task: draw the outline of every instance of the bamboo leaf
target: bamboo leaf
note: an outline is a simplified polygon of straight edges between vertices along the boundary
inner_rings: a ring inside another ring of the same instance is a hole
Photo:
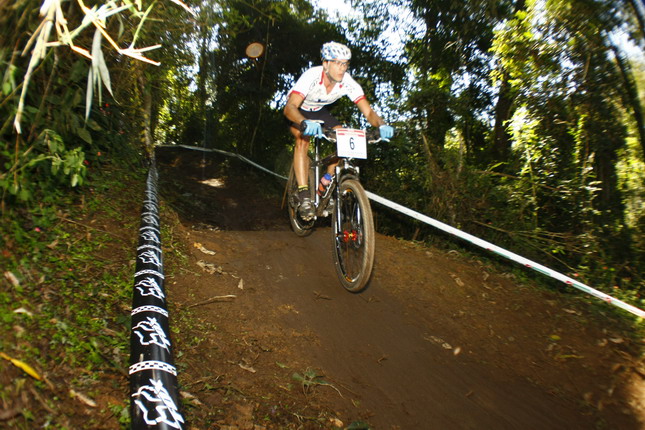
[[[88,120],[92,102],[93,92],[93,80],[94,82],[93,70],[91,67],[88,72],[88,76],[86,96],[86,106],[85,119]]]
[[[106,64],[102,51],[99,50],[99,54],[97,59],[98,63],[98,67],[102,83],[103,83],[113,97],[113,93],[111,87],[111,83],[109,71]]]
[[[92,47],[92,59],[93,81],[93,85],[97,85],[97,88],[99,96],[99,101],[101,101],[102,92],[101,81],[106,87],[112,96],[111,82],[108,68],[107,67],[101,47],[102,35],[101,31],[97,28],[94,35]]]

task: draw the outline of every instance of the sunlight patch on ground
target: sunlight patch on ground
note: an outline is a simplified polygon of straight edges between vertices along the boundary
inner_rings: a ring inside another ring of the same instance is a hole
[[[632,410],[634,414],[638,420],[641,424],[645,424],[645,380],[638,375],[632,375],[632,380],[630,385],[629,390],[631,397],[629,402]]]
[[[224,179],[220,178],[210,178],[212,179],[207,179],[199,182],[202,183],[202,184],[217,188],[221,188],[225,187],[225,183]]]

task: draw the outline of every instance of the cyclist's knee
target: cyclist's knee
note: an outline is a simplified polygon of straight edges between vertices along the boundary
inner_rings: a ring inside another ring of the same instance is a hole
[[[297,150],[302,150],[307,151],[309,146],[309,138],[297,137],[295,142],[295,146]]]

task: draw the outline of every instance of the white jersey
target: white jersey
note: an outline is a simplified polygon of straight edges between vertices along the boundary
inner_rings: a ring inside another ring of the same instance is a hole
[[[336,101],[346,95],[356,104],[365,97],[362,87],[347,73],[344,74],[341,82],[336,83],[328,94],[323,81],[324,71],[323,66],[316,66],[304,72],[289,92],[289,96],[293,93],[301,95],[304,99],[300,109],[308,111],[318,111],[323,107]]]

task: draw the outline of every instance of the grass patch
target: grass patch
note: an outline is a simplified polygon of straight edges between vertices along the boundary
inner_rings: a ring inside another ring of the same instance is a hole
[[[129,404],[127,371],[129,358],[130,314],[135,254],[146,171],[104,166],[102,171],[94,175],[92,182],[99,185],[61,196],[52,204],[5,212],[0,222],[0,264],[3,274],[0,284],[0,351],[33,369],[42,379],[37,379],[9,360],[0,360],[0,398],[4,405],[3,425],[18,429],[47,428],[73,429],[108,428],[125,428],[129,423],[128,408]]]

